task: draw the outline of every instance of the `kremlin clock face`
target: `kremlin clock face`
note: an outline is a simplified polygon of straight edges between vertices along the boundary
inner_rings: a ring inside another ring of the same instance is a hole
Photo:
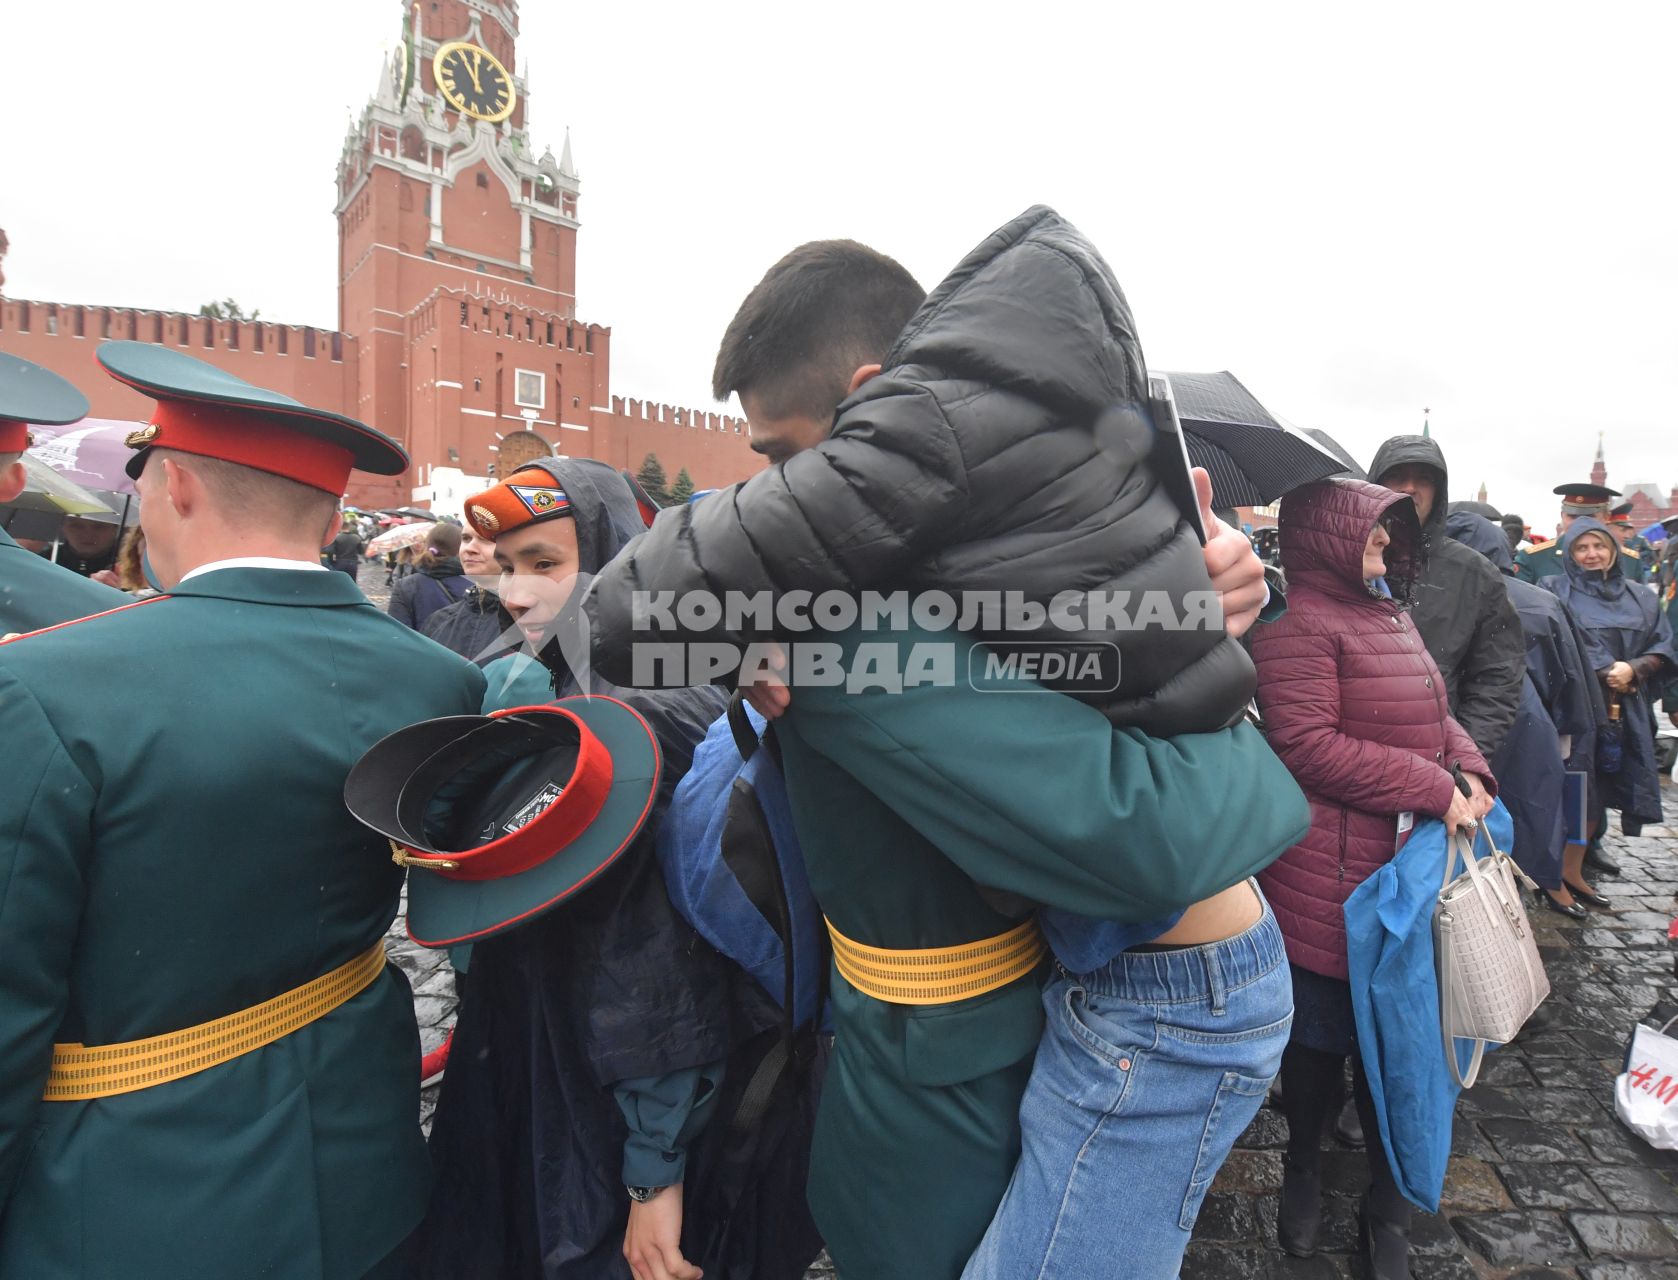
[[[433,66],[436,81],[445,100],[459,112],[492,123],[503,121],[512,113],[517,98],[510,78],[504,67],[487,51],[466,42],[445,43],[436,51]]]

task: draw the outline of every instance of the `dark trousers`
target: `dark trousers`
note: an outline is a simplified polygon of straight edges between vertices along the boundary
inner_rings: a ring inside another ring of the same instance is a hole
[[[1284,1052],[1281,1065],[1282,1107],[1290,1128],[1286,1162],[1302,1170],[1316,1171],[1320,1166],[1320,1150],[1325,1129],[1342,1105],[1345,1056],[1290,1043]],[[1402,1227],[1409,1223],[1410,1207],[1394,1180],[1381,1138],[1370,1089],[1358,1054],[1352,1055],[1353,1073],[1353,1095],[1365,1136],[1365,1149],[1370,1172],[1369,1207],[1374,1217]]]

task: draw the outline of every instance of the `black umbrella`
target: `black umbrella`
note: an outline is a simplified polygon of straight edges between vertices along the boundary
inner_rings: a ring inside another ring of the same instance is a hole
[[[1362,473],[1350,456],[1322,432],[1296,429],[1273,416],[1230,372],[1211,373],[1167,373],[1156,375],[1169,379],[1191,464],[1206,468],[1213,483],[1213,501],[1218,507],[1265,506],[1295,487],[1335,475]]]

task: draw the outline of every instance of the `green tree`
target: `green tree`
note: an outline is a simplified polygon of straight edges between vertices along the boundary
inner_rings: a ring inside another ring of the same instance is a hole
[[[671,502],[676,505],[684,504],[691,498],[695,490],[695,485],[686,467],[680,469],[676,478],[670,489],[669,494]]]
[[[219,320],[242,321],[253,321],[259,318],[259,310],[253,311],[247,314],[237,301],[230,297],[219,301],[213,301],[200,307],[198,314],[203,317]]]
[[[671,495],[667,487],[667,477],[663,467],[655,454],[648,453],[637,475],[637,479],[642,488],[653,501],[662,507],[671,504]]]

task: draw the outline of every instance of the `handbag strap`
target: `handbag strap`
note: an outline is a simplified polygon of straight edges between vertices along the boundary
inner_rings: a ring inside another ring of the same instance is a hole
[[[1451,1031],[1450,1005],[1454,997],[1449,976],[1452,972],[1451,935],[1447,929],[1439,938],[1439,970],[1443,980],[1440,984],[1439,1000],[1441,1041],[1451,1074],[1461,1089],[1468,1089],[1474,1086],[1482,1065],[1487,1041],[1475,1039],[1473,1056],[1465,1074],[1460,1064],[1456,1048],[1456,1040]]]

